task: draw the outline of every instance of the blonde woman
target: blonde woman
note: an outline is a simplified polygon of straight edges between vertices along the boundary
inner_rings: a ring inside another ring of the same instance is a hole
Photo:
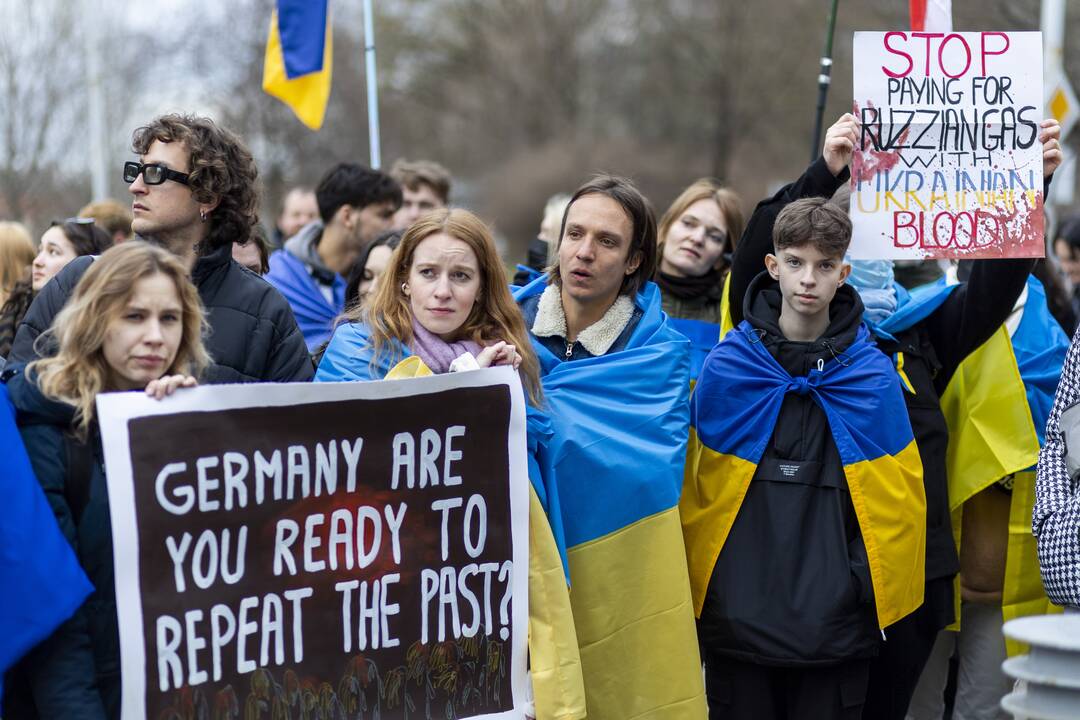
[[[700,179],[685,189],[666,211],[659,223],[660,260],[655,279],[660,288],[663,309],[670,317],[719,324],[722,290],[734,250],[743,230],[744,222],[739,195],[710,179]]]
[[[17,413],[17,424],[35,473],[43,487],[61,527],[96,590],[75,615],[13,668],[5,680],[2,717],[36,718],[73,717],[92,719],[119,717],[120,689],[118,634],[114,592],[110,522],[100,437],[94,415],[95,397],[102,392],[139,390],[159,399],[182,387],[192,386],[209,360],[202,343],[203,313],[197,292],[179,259],[162,249],[137,240],[107,250],[82,276],[71,299],[50,328],[60,349],[54,357],[8,368],[3,375]]]
[[[13,285],[9,295],[0,307],[0,357],[7,357],[18,328],[35,297],[50,280],[73,260],[81,255],[98,255],[111,245],[111,238],[89,218],[71,218],[66,220],[53,222],[41,238],[36,256],[32,258],[31,273]]]
[[[21,317],[32,296],[30,277],[30,266],[34,259],[36,252],[32,239],[25,226],[17,222],[3,221],[0,225],[0,307],[8,312],[0,312],[0,358],[6,357],[15,333],[17,323],[16,316]],[[21,312],[8,309],[8,301],[13,297],[22,298]]]
[[[36,253],[32,239],[26,228],[20,223],[8,221],[0,221],[0,306],[6,301],[14,285],[25,277]]]

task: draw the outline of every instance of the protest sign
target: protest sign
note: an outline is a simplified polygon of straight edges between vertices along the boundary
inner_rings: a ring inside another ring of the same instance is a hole
[[[361,383],[211,386],[182,390],[160,403],[137,393],[106,394],[98,398],[112,520],[125,718],[244,717],[521,718],[525,694],[527,632],[528,500],[524,397],[516,374],[508,367],[407,380]]]
[[[862,124],[851,164],[853,238],[850,250],[852,257],[901,259],[1035,257],[1044,256],[1042,150],[1039,134],[1043,111],[1041,34],[1036,32],[1002,33],[856,32],[853,49],[855,115]]]

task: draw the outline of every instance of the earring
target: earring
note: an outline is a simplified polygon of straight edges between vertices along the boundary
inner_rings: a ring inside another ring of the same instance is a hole
[[[202,222],[206,222],[207,218],[207,214],[205,210],[200,210],[200,217]]]
[[[408,296],[408,287],[407,283],[402,282],[401,287],[402,294]]]

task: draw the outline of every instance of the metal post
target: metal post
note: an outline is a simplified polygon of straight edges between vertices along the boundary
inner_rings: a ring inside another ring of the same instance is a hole
[[[814,128],[811,146],[810,161],[812,162],[821,154],[821,144],[824,114],[828,92],[831,82],[832,50],[837,11],[838,0],[832,0],[827,23],[827,32],[823,54],[821,58],[818,85],[819,91]]]
[[[91,180],[91,200],[96,201],[108,197],[108,185],[106,159],[105,105],[103,94],[103,80],[101,50],[101,15],[104,10],[99,0],[85,0],[81,3],[83,19],[82,24],[85,44],[88,97],[88,109],[89,157]]]
[[[1043,34],[1044,64],[1044,73],[1061,69],[1064,65],[1063,49],[1065,24],[1065,0],[1041,0],[1041,30]]]
[[[375,40],[373,23],[372,0],[364,0],[363,5],[365,44],[365,57],[369,130],[370,164],[373,169],[380,169],[381,163],[379,117]]]

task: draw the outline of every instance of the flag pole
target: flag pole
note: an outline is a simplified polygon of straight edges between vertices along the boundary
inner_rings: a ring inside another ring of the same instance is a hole
[[[812,139],[810,161],[812,162],[820,155],[821,139],[826,101],[831,82],[832,50],[837,11],[838,0],[832,0],[827,21],[827,31],[823,54],[820,61],[820,69],[818,81],[818,97],[815,121]]]
[[[379,169],[381,165],[380,136],[375,41],[373,23],[372,0],[363,0],[363,12],[365,43],[365,57],[369,132],[370,166],[374,169]]]

